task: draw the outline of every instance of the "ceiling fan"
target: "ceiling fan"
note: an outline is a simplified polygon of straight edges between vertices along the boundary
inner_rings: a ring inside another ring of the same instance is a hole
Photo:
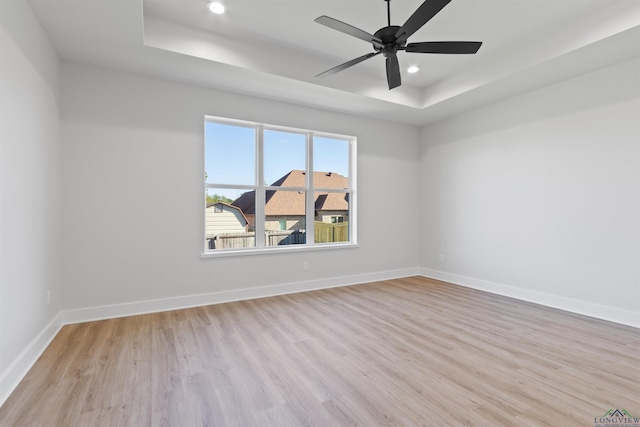
[[[422,53],[455,54],[476,54],[483,42],[461,41],[438,41],[411,43],[407,44],[407,39],[443,9],[452,0],[425,0],[421,5],[402,26],[391,25],[390,10],[390,0],[385,0],[387,4],[388,25],[380,29],[372,35],[360,29],[325,15],[317,18],[315,22],[360,39],[371,43],[375,51],[359,57],[337,66],[315,76],[322,77],[336,73],[382,53],[386,59],[386,72],[388,84],[390,90],[401,85],[401,78],[399,65],[396,52],[403,50],[407,52]]]

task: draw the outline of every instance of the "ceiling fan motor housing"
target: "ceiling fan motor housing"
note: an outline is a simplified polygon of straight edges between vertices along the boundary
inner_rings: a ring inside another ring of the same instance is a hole
[[[387,26],[377,31],[373,36],[377,38],[382,41],[385,47],[379,47],[374,44],[374,49],[383,53],[386,58],[390,55],[395,55],[399,47],[403,47],[406,41],[401,41],[397,40],[395,36],[398,31],[401,27],[399,26]]]

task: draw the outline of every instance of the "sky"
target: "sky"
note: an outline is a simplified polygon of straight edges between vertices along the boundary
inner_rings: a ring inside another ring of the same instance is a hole
[[[255,150],[255,129],[246,127],[206,122],[205,131],[205,171],[207,175],[207,183],[220,184],[254,185],[256,181],[255,172],[256,155]],[[294,169],[305,170],[305,135],[272,130],[264,130],[264,182],[269,185]],[[314,171],[332,172],[348,176],[349,143],[345,140],[321,137],[314,137]],[[247,189],[208,189],[209,194],[217,193],[235,199]]]

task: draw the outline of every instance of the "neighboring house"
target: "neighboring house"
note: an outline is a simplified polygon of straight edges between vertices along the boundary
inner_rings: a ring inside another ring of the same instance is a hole
[[[336,193],[329,193],[327,194],[321,194],[315,198],[315,220],[328,223],[337,223],[348,222],[348,194]]]
[[[299,230],[306,229],[305,210],[305,199],[304,192],[294,191],[284,191],[288,187],[305,187],[306,172],[301,170],[293,170],[275,182],[271,186],[283,187],[283,191],[268,190],[266,196],[265,214],[266,218],[265,227],[267,231],[286,230]],[[315,220],[329,223],[348,222],[349,206],[347,193],[316,192],[315,197]],[[339,174],[330,172],[314,172],[313,180],[315,188],[344,189],[348,187],[348,178]],[[250,229],[254,225],[255,205],[255,191],[246,192],[231,204],[240,208],[248,220]]]
[[[237,207],[223,202],[216,202],[207,204],[205,215],[205,221],[206,237],[209,239],[216,235],[227,234],[244,233],[248,231],[248,221],[241,210]]]

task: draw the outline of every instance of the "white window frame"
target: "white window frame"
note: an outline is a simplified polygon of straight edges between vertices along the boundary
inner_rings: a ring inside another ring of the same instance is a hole
[[[255,185],[222,184],[204,182],[203,195],[208,188],[225,189],[239,189],[249,191],[255,191],[255,247],[238,249],[208,249],[204,220],[202,229],[203,245],[202,258],[213,258],[231,256],[287,252],[296,252],[314,250],[326,250],[358,247],[357,232],[357,181],[356,177],[357,153],[357,138],[353,136],[267,124],[207,115],[205,117],[203,131],[207,123],[213,123],[251,128],[255,129],[256,138],[255,145]],[[303,134],[306,138],[306,187],[282,187],[266,185],[264,181],[264,170],[263,136],[265,130]],[[304,191],[306,195],[306,244],[296,244],[280,246],[265,246],[265,196],[267,190],[284,191]],[[318,137],[345,140],[349,145],[348,189],[325,188],[314,188],[313,181],[313,143],[314,137]],[[319,243],[314,242],[315,201],[314,193],[319,191],[349,194],[349,240],[345,242]],[[203,142],[203,170],[206,171],[206,156],[204,149],[206,142]],[[203,213],[206,208],[206,197],[204,201]]]

